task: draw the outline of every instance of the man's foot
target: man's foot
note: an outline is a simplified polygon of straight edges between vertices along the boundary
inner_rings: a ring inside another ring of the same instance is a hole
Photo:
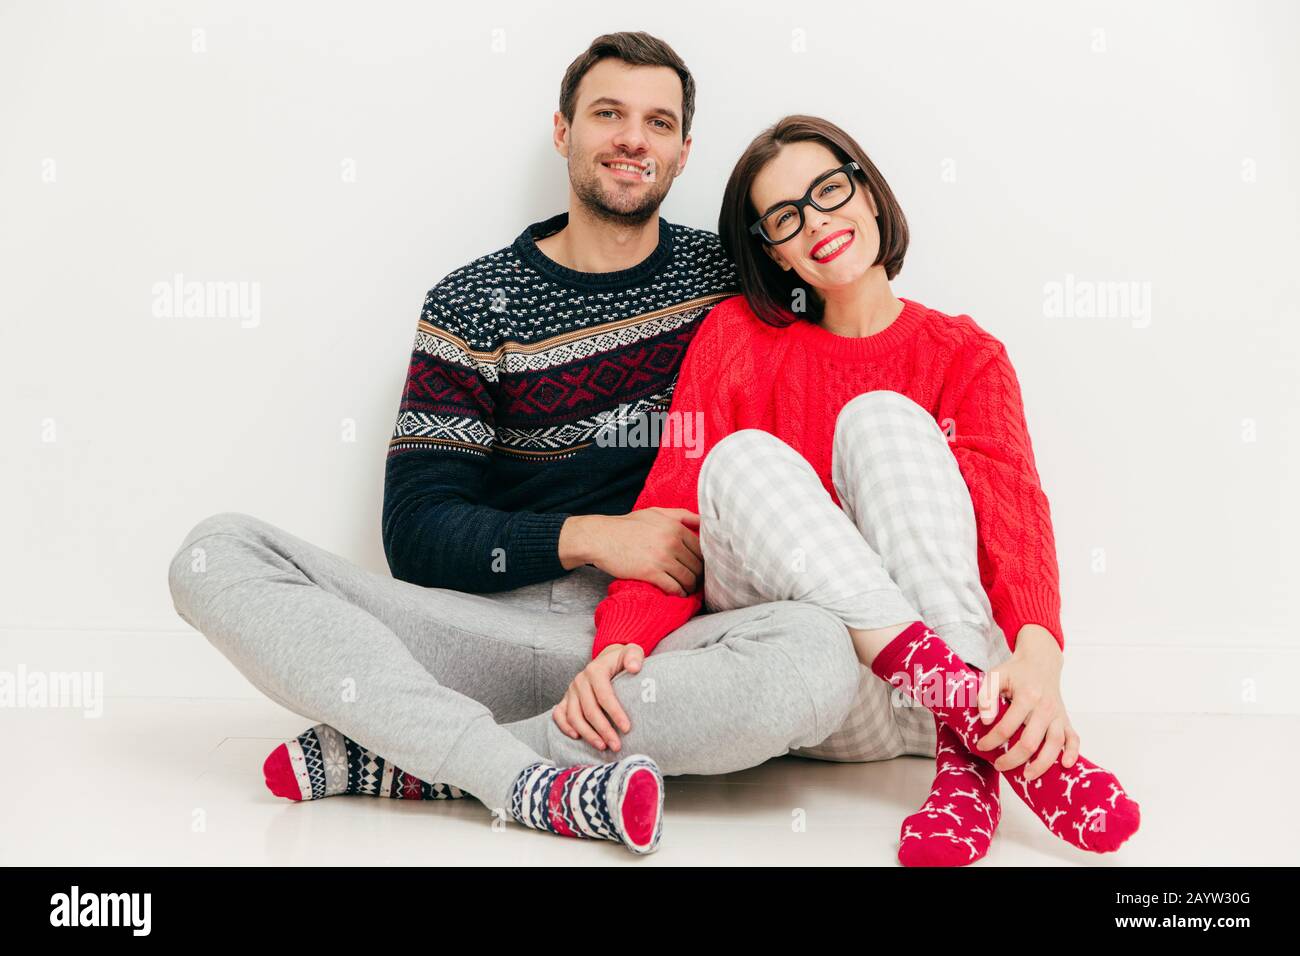
[[[344,794],[423,800],[459,799],[467,794],[451,785],[425,782],[396,767],[328,725],[319,724],[274,749],[264,762],[263,769],[266,784],[273,794],[296,801],[310,800]]]
[[[566,836],[603,839],[621,843],[636,854],[652,853],[657,847],[662,833],[663,778],[655,762],[644,755],[630,755],[618,761],[600,765],[559,768],[541,761],[526,768],[515,781],[510,808],[511,817],[526,826]]]
[[[923,806],[904,820],[900,833],[898,858],[905,867],[944,867],[968,865],[985,856],[1000,818],[999,775],[992,765],[970,753],[955,732],[937,719],[936,776],[928,798]]]

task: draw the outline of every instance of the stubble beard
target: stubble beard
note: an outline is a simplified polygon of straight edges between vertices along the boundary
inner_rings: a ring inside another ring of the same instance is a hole
[[[580,202],[596,218],[614,225],[637,226],[644,224],[656,213],[668,192],[676,171],[676,165],[661,171],[653,184],[637,200],[629,200],[633,193],[621,191],[617,186],[612,191],[604,188],[599,178],[599,174],[586,165],[581,166],[587,173],[579,175],[571,159],[569,168],[571,185]]]

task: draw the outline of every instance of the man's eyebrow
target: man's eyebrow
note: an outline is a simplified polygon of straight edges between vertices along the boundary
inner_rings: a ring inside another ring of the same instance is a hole
[[[621,101],[611,97],[599,97],[590,104],[590,107],[594,107],[604,104],[621,108],[626,105]],[[664,115],[670,117],[674,122],[678,122],[678,114],[673,110],[666,107],[652,107],[650,112]]]
[[[764,218],[779,207],[795,201],[786,199],[775,202],[770,207],[761,214],[760,218]],[[833,167],[826,170],[814,177],[813,184],[819,181],[827,175],[836,171],[838,167]]]

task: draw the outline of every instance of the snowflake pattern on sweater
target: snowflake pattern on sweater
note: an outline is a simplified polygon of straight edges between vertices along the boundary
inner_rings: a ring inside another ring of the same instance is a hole
[[[573,514],[623,514],[632,508],[658,447],[605,448],[595,439],[601,428],[667,409],[683,356],[709,309],[738,290],[735,273],[715,234],[659,219],[659,244],[645,260],[625,270],[588,274],[563,267],[540,252],[537,241],[567,226],[567,212],[527,227],[513,243],[451,272],[428,292],[420,316],[386,463],[382,527],[384,549],[393,577],[418,585],[487,594],[564,576],[557,545],[563,522]]]

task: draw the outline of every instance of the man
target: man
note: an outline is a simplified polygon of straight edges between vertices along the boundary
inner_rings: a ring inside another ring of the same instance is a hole
[[[694,514],[657,508],[630,513],[656,453],[656,447],[600,437],[668,407],[683,355],[709,308],[738,289],[715,234],[665,222],[657,210],[688,158],[695,89],[692,75],[668,45],[642,32],[599,36],[564,74],[553,142],[570,169],[569,211],[529,227],[510,245],[452,272],[426,296],[387,464],[381,533],[393,579],[365,571],[262,520],[235,513],[215,514],[192,529],[172,561],[169,578],[176,608],[270,698],[320,723],[272,751],[263,769],[272,792],[296,800],[350,792],[435,799],[471,793],[500,816],[555,834],[612,839],[641,854],[655,849],[660,839],[664,774],[731,772],[822,741],[846,719],[861,675],[845,627],[827,611],[791,601],[698,616],[673,632],[643,661],[639,647],[614,645],[592,660],[593,610],[614,578],[638,578],[683,595],[699,586],[702,567]],[[551,715],[576,675],[582,675],[583,706],[569,737]],[[597,733],[588,720],[608,713],[622,733]]]

